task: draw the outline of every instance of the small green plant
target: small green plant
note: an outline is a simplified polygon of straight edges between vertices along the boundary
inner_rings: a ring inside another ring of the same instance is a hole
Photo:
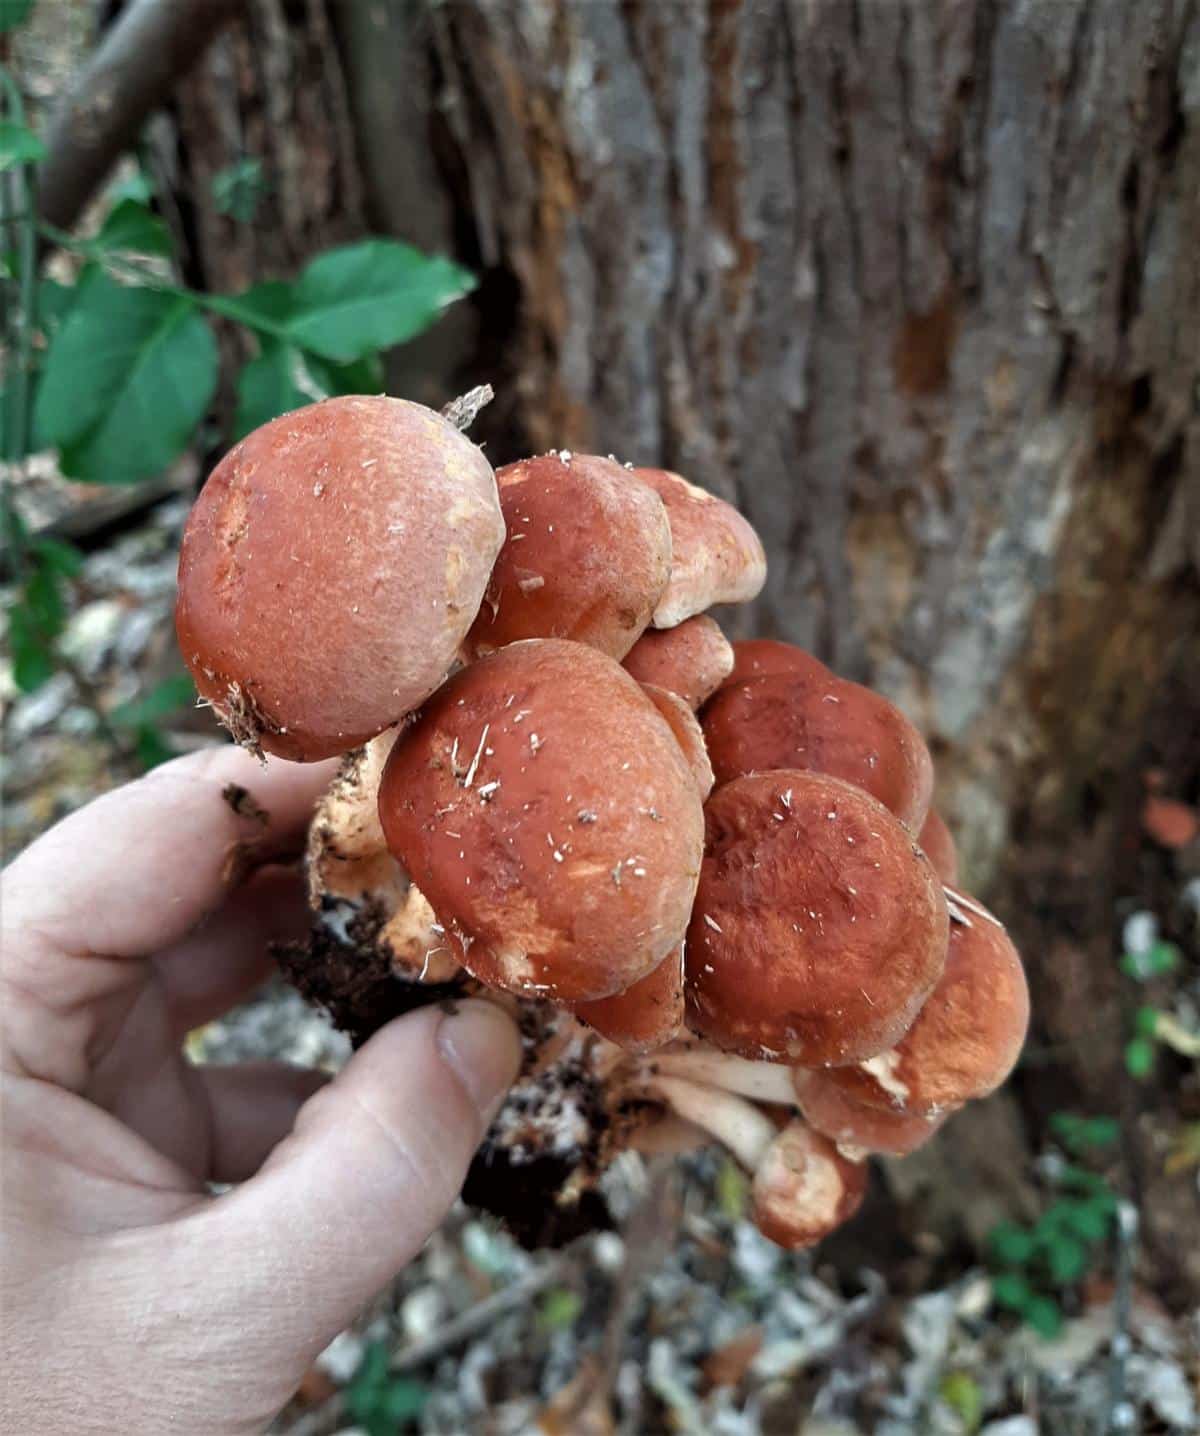
[[[370,1436],[395,1436],[416,1421],[428,1398],[428,1389],[421,1382],[390,1373],[388,1346],[383,1342],[374,1342],[367,1347],[362,1360],[345,1392],[346,1406],[355,1424]]]
[[[27,123],[20,87],[0,66],[6,113],[0,119],[1,283],[6,323],[3,385],[0,389],[0,454],[11,467],[38,450],[56,449],[65,477],[100,484],[127,484],[161,473],[189,447],[208,414],[218,381],[219,356],[213,322],[235,325],[252,334],[256,351],[235,377],[234,439],[295,407],[338,394],[383,390],[382,352],[426,330],[446,306],[472,289],[473,277],[452,262],[390,239],[370,238],[318,254],[294,279],[265,281],[237,294],[209,294],[178,284],[172,233],[154,209],[152,186],[139,172],[112,189],[100,225],[90,237],[64,232],[37,218],[36,167],[45,147]],[[14,682],[29,693],[58,671],[70,673],[107,735],[120,747],[123,732],[146,764],[168,755],[157,726],[171,698],[188,702],[179,683],[146,695],[127,711],[106,715],[59,646],[82,556],[69,545],[27,532],[6,481],[0,501],[0,521],[14,587],[8,613]],[[249,220],[270,185],[260,160],[248,155],[214,177],[215,207],[241,221]],[[44,277],[38,242],[67,251],[80,261],[76,280],[69,285]],[[32,6],[24,0],[0,0],[0,33],[22,23]]]
[[[1050,1339],[1058,1334],[1063,1320],[1061,1301],[1063,1293],[1076,1286],[1093,1266],[1110,1232],[1118,1198],[1101,1175],[1067,1162],[1055,1162],[1053,1173],[1058,1196],[1032,1224],[1000,1223],[988,1234],[988,1259],[993,1271],[993,1295],[998,1304],[1012,1311],[1040,1335]],[[1119,1124],[1107,1117],[1088,1118],[1059,1112],[1051,1118],[1051,1128],[1066,1149],[1079,1158],[1112,1144],[1119,1136]]]
[[[974,1436],[982,1423],[984,1408],[984,1396],[978,1381],[967,1371],[957,1369],[946,1372],[939,1384],[939,1397],[958,1417],[966,1436]]]
[[[583,1303],[580,1294],[573,1287],[551,1287],[546,1291],[540,1301],[537,1314],[537,1323],[545,1332],[566,1329],[573,1325],[582,1310]]]

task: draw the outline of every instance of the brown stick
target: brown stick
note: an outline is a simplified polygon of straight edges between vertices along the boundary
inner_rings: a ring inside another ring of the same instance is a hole
[[[39,174],[39,212],[45,220],[64,230],[73,224],[118,158],[134,143],[147,116],[164,102],[181,77],[199,60],[216,34],[239,11],[239,0],[133,0],[104,37],[52,121],[47,136],[47,155]]]

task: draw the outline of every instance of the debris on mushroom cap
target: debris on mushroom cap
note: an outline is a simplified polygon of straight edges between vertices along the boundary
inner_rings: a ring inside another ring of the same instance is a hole
[[[345,757],[337,777],[318,805],[309,829],[306,868],[310,904],[319,914],[318,920],[336,939],[345,942],[357,919],[370,913],[377,928],[376,940],[395,970],[416,981],[442,984],[459,970],[429,904],[388,849],[378,815],[378,787],[387,758],[398,734],[393,728]]]
[[[815,1245],[855,1214],[862,1202],[868,1181],[866,1164],[846,1159],[829,1140],[797,1119],[782,1130],[768,1149],[755,1172],[752,1191],[753,1219],[764,1235],[782,1247],[794,1249]]]
[[[752,600],[762,589],[766,575],[766,559],[761,541],[748,520],[727,502],[667,470],[635,467],[632,475],[659,494],[667,509],[674,549],[669,582],[654,610],[653,623],[656,628],[670,628],[716,604]]]
[[[877,1153],[897,1156],[908,1155],[930,1140],[951,1114],[949,1110],[933,1115],[867,1107],[853,1100],[836,1082],[837,1069],[826,1071],[796,1069],[791,1074],[802,1114],[811,1126],[834,1142],[842,1154],[852,1159],[860,1159],[864,1154]]]
[[[959,868],[957,849],[950,831],[939,813],[931,808],[918,835],[918,844],[926,854],[942,882],[948,885],[957,885]]]
[[[706,799],[714,787],[714,775],[708,756],[703,732],[693,711],[677,694],[648,683],[642,683],[641,687],[670,727],[693,774],[701,799]]]
[[[914,832],[919,830],[928,809],[933,783],[932,759],[919,733],[903,714],[878,693],[831,675],[798,672],[770,674],[723,686],[706,706],[701,720],[718,785],[749,772],[791,768],[823,773],[851,782],[878,799]]]
[[[649,488],[631,482],[628,473],[612,460],[586,455],[553,453],[507,465],[496,473],[507,536],[487,585],[486,595],[465,642],[468,657],[490,653],[513,641],[532,638],[562,638],[586,643],[617,659],[623,658],[647,626],[667,583],[672,561],[672,542],[666,507]]]
[[[683,1027],[684,1009],[683,986],[683,943],[679,948],[662,961],[646,976],[611,997],[573,1005],[574,1015],[606,1038],[628,1052],[649,1053],[677,1037]]]
[[[695,890],[703,842],[703,815],[695,780],[671,730],[636,682],[617,663],[585,645],[558,640],[531,640],[511,645],[461,670],[436,693],[392,749],[380,789],[380,816],[389,846],[431,902],[465,968],[492,987],[572,1003],[611,996],[645,976],[682,941]]]
[[[947,888],[951,917],[946,969],[907,1033],[891,1050],[864,1063],[827,1074],[839,1089],[861,1104],[879,1109],[932,1114],[989,1094],[1003,1082],[1016,1064],[1030,1020],[1028,987],[1020,957],[1000,922],[973,899]]]
[[[649,629],[638,640],[624,660],[625,668],[642,683],[656,685],[676,694],[694,710],[711,696],[728,676],[733,666],[733,649],[715,621],[706,615],[698,615],[671,629]]]
[[[439,415],[417,404],[391,398],[354,396],[327,400],[269,422],[240,442],[216,467],[191,511],[181,548],[176,622],[180,646],[197,686],[239,743],[290,758],[312,760],[348,751],[381,732],[425,699],[445,676],[480,602],[505,532],[492,469],[478,447]]]
[[[907,830],[876,800],[852,785],[818,774],[793,770],[746,775],[718,788],[706,806],[706,850],[687,938],[686,994],[689,1026],[720,1048],[748,1057],[812,1066],[854,1063],[891,1048],[908,1028],[943,972],[948,938],[948,907],[939,881]]]
[[[727,681],[731,685],[753,678],[782,673],[796,673],[827,678],[836,676],[820,660],[798,646],[776,639],[750,639],[737,641],[732,645],[734,658],[733,667]]]

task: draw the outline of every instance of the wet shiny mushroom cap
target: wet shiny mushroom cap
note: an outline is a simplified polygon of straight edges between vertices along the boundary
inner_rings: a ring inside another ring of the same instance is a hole
[[[310,761],[348,751],[387,728],[428,696],[448,671],[479,604],[505,533],[492,470],[479,448],[439,415],[417,404],[385,397],[343,397],[302,408],[257,429],[232,449],[213,472],[191,511],[182,542],[176,620],[179,645],[198,687],[238,742],[285,757]]]
[[[706,850],[687,940],[688,1025],[724,1051],[802,1066],[854,1063],[891,1048],[908,1029],[944,969],[948,936],[947,905],[935,873],[905,827],[862,789],[825,776],[794,770],[747,775],[718,788],[706,805]]]
[[[668,581],[672,558],[671,534],[665,506],[652,490],[631,481],[629,473],[612,460],[562,451],[519,461],[499,470],[496,477],[508,535],[488,581],[486,595],[464,647],[468,657],[486,654],[514,641],[531,638],[563,638],[588,644],[617,659],[623,658],[646,628]]]
[[[682,941],[695,889],[703,843],[703,814],[693,774],[670,728],[641,688],[617,663],[585,645],[558,640],[526,640],[462,669],[435,694],[392,750],[380,789],[380,816],[389,846],[424,893],[470,971],[483,982],[520,994],[573,1002],[609,997],[648,975]]]

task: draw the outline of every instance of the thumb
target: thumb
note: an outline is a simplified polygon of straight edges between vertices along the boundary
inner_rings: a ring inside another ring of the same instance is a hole
[[[303,1104],[291,1135],[252,1180],[217,1202],[214,1212],[225,1257],[238,1260],[240,1296],[253,1307],[267,1308],[289,1328],[284,1341],[304,1359],[318,1352],[415,1255],[459,1194],[470,1159],[518,1072],[520,1042],[513,1021],[491,1003],[469,999],[448,1010],[429,1007],[388,1024],[360,1049],[334,1081]]]

